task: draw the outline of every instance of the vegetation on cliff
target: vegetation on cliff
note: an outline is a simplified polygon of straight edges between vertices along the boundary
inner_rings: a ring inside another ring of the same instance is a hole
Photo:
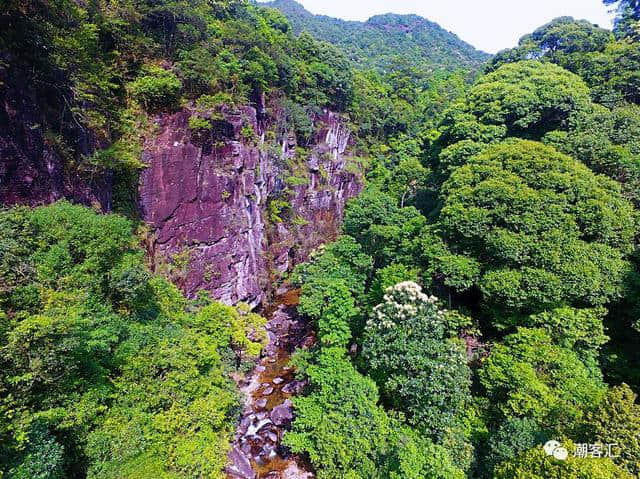
[[[634,84],[638,10],[636,2],[619,2],[621,15],[614,34],[582,21],[561,18],[523,38],[518,48],[497,54],[482,77],[444,111],[437,127],[419,147],[414,168],[406,168],[411,156],[378,163],[370,170],[368,188],[348,205],[341,239],[299,270],[295,278],[303,287],[302,302],[324,305],[304,312],[318,324],[319,346],[298,358],[313,385],[307,397],[296,400],[297,417],[287,441],[295,450],[307,452],[319,474],[328,477],[394,477],[394,441],[378,437],[390,421],[399,421],[394,430],[411,431],[401,444],[412,444],[417,436],[428,442],[421,449],[442,447],[438,462],[456,467],[445,476],[482,478],[631,477],[637,473],[636,441],[627,438],[637,415],[638,358],[637,172],[640,158],[636,143],[639,114]],[[315,411],[331,411],[332,423],[346,425],[363,417],[378,419],[362,438],[367,460],[350,460],[351,475],[329,466],[352,429],[328,430],[306,405],[312,401]],[[357,372],[342,373],[355,385],[371,380],[378,386],[367,394],[373,401],[334,408],[334,382],[316,382],[316,378],[334,378],[348,353]],[[570,457],[565,461],[547,457],[542,446],[551,438],[562,442]],[[364,276],[355,274],[350,259],[363,256],[359,262],[373,265]],[[325,344],[340,329],[343,342]],[[334,307],[339,307],[343,323],[336,322]],[[419,477],[439,477],[436,473],[422,472]],[[388,419],[376,408],[381,404]]]
[[[392,16],[374,18],[366,24],[350,24],[310,16],[291,2],[274,2],[291,16],[242,0],[76,2],[5,0],[0,18],[0,71],[28,80],[34,106],[45,112],[47,141],[65,158],[68,171],[96,174],[109,171],[116,176],[117,199],[134,197],[142,137],[154,134],[153,117],[187,107],[199,113],[186,122],[195,135],[213,127],[218,107],[251,104],[281,120],[269,141],[285,142],[292,133],[304,143],[312,133],[311,114],[325,108],[336,110],[353,124],[356,152],[367,159],[367,188],[347,206],[340,238],[317,251],[287,279],[302,289],[298,311],[313,323],[317,336],[315,346],[294,356],[295,367],[309,386],[293,400],[296,416],[283,442],[289,450],[307,457],[319,479],[628,478],[640,472],[638,392],[640,388],[640,267],[638,251],[640,184],[639,6],[636,0],[611,1],[620,13],[613,33],[572,18],[560,18],[524,37],[517,48],[497,54],[474,82],[472,72],[485,58],[421,18]],[[145,228],[118,214],[103,214],[64,201],[49,206],[4,208],[0,212],[0,476],[10,478],[221,478],[241,403],[232,376],[249,366],[265,342],[264,320],[243,305],[226,306],[201,293],[188,300],[175,286],[149,270],[140,244]],[[551,439],[563,443],[569,458],[548,457],[542,446]],[[290,212],[288,202],[270,204],[274,226]],[[408,28],[420,33],[408,44],[395,34]],[[77,132],[90,132],[95,141],[88,153]],[[301,179],[293,174],[283,183],[293,187]],[[461,63],[452,59],[460,50],[467,55]]]

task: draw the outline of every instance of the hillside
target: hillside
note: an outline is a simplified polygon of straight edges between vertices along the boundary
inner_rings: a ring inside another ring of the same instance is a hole
[[[319,40],[323,40],[338,46],[345,51],[349,58],[359,66],[365,68],[375,68],[384,72],[396,62],[398,57],[408,59],[427,70],[444,69],[450,71],[464,68],[477,69],[491,57],[463,41],[453,33],[446,30],[435,23],[416,15],[402,15],[390,14],[374,16],[365,22],[347,21],[310,13],[301,5],[293,0],[276,0],[263,5],[280,10],[289,20],[296,34],[306,31]]]
[[[631,479],[640,477],[640,157],[640,13],[637,0],[604,0],[619,11],[613,32],[564,16],[524,36],[518,46],[488,59],[449,33],[417,16],[383,15],[362,23],[315,17],[295,2],[277,2],[291,16],[248,0],[138,0],[95,2],[72,0],[5,0],[0,15],[0,479]]]

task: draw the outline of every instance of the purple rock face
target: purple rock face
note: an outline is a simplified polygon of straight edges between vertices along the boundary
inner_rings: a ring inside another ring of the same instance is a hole
[[[286,141],[275,149],[264,141],[269,127],[269,119],[258,122],[255,108],[245,107],[236,110],[223,110],[224,119],[215,121],[213,130],[204,137],[195,138],[187,125],[191,112],[186,110],[170,115],[159,116],[156,120],[157,134],[146,142],[143,157],[148,167],[141,175],[140,198],[143,218],[154,229],[148,250],[157,269],[168,266],[173,280],[190,296],[202,289],[210,291],[215,299],[228,303],[244,301],[254,306],[260,303],[277,277],[299,262],[305,260],[312,249],[335,238],[339,229],[346,201],[362,189],[361,175],[345,171],[348,157],[344,155],[349,143],[350,134],[336,114],[327,112],[315,118],[316,132],[310,155],[306,160],[308,184],[288,185],[281,165],[296,156],[295,141]],[[268,213],[268,201],[277,196],[280,200],[286,188],[288,196],[290,221],[274,222]]]

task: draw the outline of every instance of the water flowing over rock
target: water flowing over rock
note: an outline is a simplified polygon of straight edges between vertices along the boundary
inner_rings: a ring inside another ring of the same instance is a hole
[[[313,475],[301,459],[290,454],[281,444],[282,437],[294,417],[293,405],[290,399],[294,393],[301,392],[306,383],[295,379],[295,371],[289,364],[290,355],[303,344],[313,337],[309,324],[296,314],[297,291],[292,291],[279,298],[279,303],[268,315],[267,329],[269,333],[269,347],[265,348],[260,364],[241,387],[246,399],[233,444],[228,459],[227,474],[233,479],[312,479]]]
[[[157,116],[156,134],[146,142],[142,159],[149,166],[142,174],[139,188],[142,217],[153,228],[148,250],[157,269],[169,263],[172,279],[190,296],[203,289],[211,292],[214,298],[230,304],[243,301],[255,306],[261,303],[277,278],[297,263],[305,260],[312,249],[336,237],[346,201],[362,190],[361,172],[348,171],[350,134],[338,115],[328,111],[313,117],[315,132],[311,140],[308,157],[304,161],[305,174],[303,180],[288,181],[286,163],[292,162],[300,152],[294,137],[289,136],[280,144],[264,139],[273,131],[278,115],[271,118],[257,112],[253,107],[223,108],[221,119],[212,120],[213,128],[204,135],[191,132],[188,123],[193,111],[188,109],[169,115]],[[282,215],[270,213],[269,206],[273,200],[285,205]]]

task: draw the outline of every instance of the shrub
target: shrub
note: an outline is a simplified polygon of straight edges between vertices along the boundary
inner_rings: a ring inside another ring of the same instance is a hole
[[[129,90],[132,97],[150,111],[174,107],[178,100],[182,86],[181,82],[174,73],[157,66],[152,65],[145,67],[137,78],[129,84]]]

